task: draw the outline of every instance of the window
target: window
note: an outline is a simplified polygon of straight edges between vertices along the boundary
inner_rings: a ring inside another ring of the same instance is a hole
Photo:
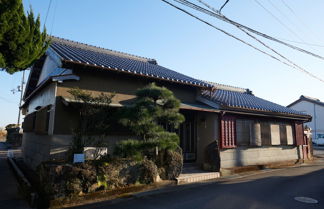
[[[250,143],[252,140],[252,129],[253,124],[254,124],[252,120],[245,120],[240,119],[236,120],[236,133],[237,145],[250,145]]]
[[[293,132],[292,125],[286,125],[287,140],[287,144],[289,145],[293,145],[294,143]]]
[[[270,146],[271,144],[271,134],[270,123],[266,122],[261,122],[261,136],[262,146]]]
[[[34,130],[35,124],[36,112],[32,112],[34,113],[31,113],[25,116],[24,121],[22,125],[24,132],[33,132]]]
[[[271,137],[271,145],[280,145],[280,129],[279,124],[273,123],[270,125],[271,135],[270,133]]]
[[[285,124],[280,124],[280,144],[283,145],[288,145],[288,140],[287,129],[287,125]]]
[[[235,123],[236,125],[236,121],[235,117],[231,116],[223,116],[221,119],[221,144],[220,142],[221,148],[232,148],[236,146],[236,128]]]
[[[47,107],[42,108],[36,112],[35,127],[35,133],[40,134],[48,134],[49,120],[49,112],[48,112],[50,107],[49,106],[45,106]]]

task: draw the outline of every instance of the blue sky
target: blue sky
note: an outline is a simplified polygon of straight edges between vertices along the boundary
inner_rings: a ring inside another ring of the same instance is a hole
[[[141,56],[155,58],[161,65],[196,78],[251,89],[255,95],[282,105],[287,105],[297,99],[302,94],[318,98],[324,101],[323,89],[324,83],[314,79],[296,70],[282,64],[264,55],[167,5],[159,0],[64,0],[53,0],[47,17],[46,26],[48,33],[60,37]],[[322,20],[324,19],[324,1],[320,0],[307,1],[303,0],[257,0],[281,21],[280,23],[253,0],[240,1],[236,0],[230,0],[226,7],[222,11],[224,15],[239,22],[278,38],[302,42],[324,45],[324,29]],[[19,94],[12,94],[10,90],[20,84],[21,73],[10,75],[0,71],[0,127],[17,121]],[[264,41],[286,56],[309,71],[324,79],[324,61],[292,50],[271,42]],[[26,10],[30,4],[36,14],[40,14],[42,23],[44,24],[50,0],[23,0]],[[217,26],[240,37],[256,45],[256,43],[243,34],[234,27],[208,16],[199,15]],[[317,47],[300,44],[296,45],[324,56],[324,47]],[[204,0],[217,8],[226,0]],[[291,7],[295,14],[290,11],[282,2],[283,1]]]

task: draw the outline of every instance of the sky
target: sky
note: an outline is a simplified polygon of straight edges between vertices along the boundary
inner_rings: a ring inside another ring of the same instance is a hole
[[[248,88],[257,96],[285,106],[296,100],[302,95],[314,97],[324,101],[323,89],[324,83],[313,78],[304,73],[283,64],[204,24],[158,0],[52,0],[49,8],[50,0],[22,0],[26,11],[31,7],[35,13],[40,15],[42,24],[46,27],[48,33],[55,36],[123,52],[156,59],[159,64],[165,67],[196,78],[239,87]],[[322,20],[324,19],[324,0],[246,0],[242,1],[230,0],[222,11],[225,16],[257,30],[313,52],[324,57],[324,29]],[[17,73],[12,76],[0,70],[0,127],[17,122],[18,113],[19,93],[14,94],[10,91],[20,85],[22,73]],[[300,66],[324,80],[324,64],[323,60],[293,50],[273,42],[262,39],[261,40]],[[187,9],[196,15],[248,42],[269,52],[254,40],[245,35],[236,28],[219,20]],[[204,0],[215,8],[219,8],[226,0]],[[191,0],[196,3],[200,3],[196,0]],[[307,43],[303,44],[288,41]]]

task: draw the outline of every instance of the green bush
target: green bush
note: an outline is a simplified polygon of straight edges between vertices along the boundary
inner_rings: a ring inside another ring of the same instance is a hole
[[[114,149],[114,155],[119,157],[126,158],[131,158],[136,160],[139,161],[143,160],[144,156],[150,152],[153,151],[157,144],[156,142],[150,140],[150,141],[135,140],[129,139],[131,140],[124,140],[118,143],[117,144]]]
[[[155,156],[156,148],[158,148],[159,152],[163,150],[174,150],[178,148],[179,146],[179,140],[178,136],[174,133],[164,132],[160,132],[162,133],[158,133],[156,138],[145,141],[143,140],[124,140],[118,143],[115,147],[114,151],[114,155],[119,157],[126,158],[131,158],[140,161],[144,159],[144,157],[151,159]]]

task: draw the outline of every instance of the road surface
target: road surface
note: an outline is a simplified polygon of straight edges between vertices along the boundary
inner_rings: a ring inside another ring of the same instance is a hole
[[[0,142],[0,188],[1,186],[0,193],[0,209],[20,209],[29,208],[28,204],[27,204],[19,194],[18,191],[18,184],[14,175],[7,162],[7,148],[3,142]],[[19,151],[15,150],[14,153],[18,152]]]
[[[197,185],[183,186],[175,187],[176,189],[170,192],[155,194],[147,196],[133,198],[115,202],[104,202],[78,207],[77,208],[90,208],[129,209],[223,209],[314,209],[312,208],[324,209],[324,150],[320,150],[317,154],[323,154],[321,158],[315,163],[300,166],[281,169],[267,170],[261,172],[238,178],[220,179],[216,181]],[[312,204],[295,201],[294,197],[308,197],[317,200],[318,204]]]

